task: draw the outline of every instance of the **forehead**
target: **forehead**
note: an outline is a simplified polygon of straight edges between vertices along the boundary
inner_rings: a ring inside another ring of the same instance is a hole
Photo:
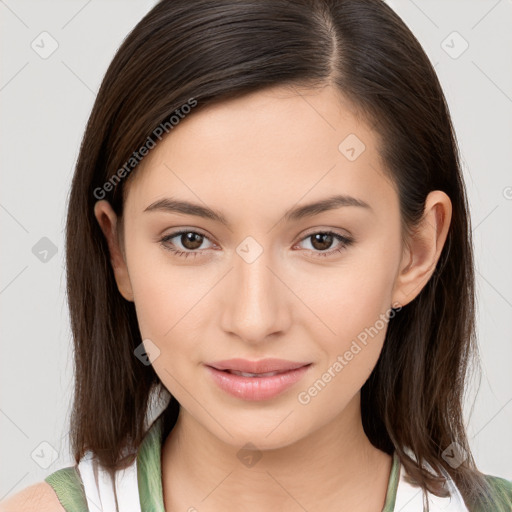
[[[383,202],[396,200],[394,187],[385,176],[377,149],[378,137],[356,113],[353,107],[332,86],[314,89],[276,87],[212,105],[186,117],[145,157],[128,183],[126,210],[140,213],[151,202],[169,195],[207,203],[212,202],[217,206],[226,205],[261,214],[261,208],[273,208],[285,202],[285,207],[300,201],[308,202],[335,193],[353,195],[366,201]]]

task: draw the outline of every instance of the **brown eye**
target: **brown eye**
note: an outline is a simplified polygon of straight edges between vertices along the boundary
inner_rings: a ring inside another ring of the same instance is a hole
[[[206,251],[204,249],[200,249],[204,241],[209,239],[204,235],[195,231],[183,230],[164,236],[160,241],[161,245],[167,250],[168,250],[179,256],[187,257],[191,255],[195,257]]]
[[[180,241],[185,249],[192,250],[196,250],[202,245],[204,236],[194,232],[185,232],[187,233],[181,234]]]
[[[339,253],[352,244],[354,240],[331,231],[323,232],[312,233],[304,238],[302,241],[310,240],[311,247],[308,251],[315,253],[315,256],[326,257]],[[334,249],[330,248],[337,242]]]
[[[316,249],[320,251],[324,251],[329,249],[335,239],[332,234],[326,233],[318,233],[310,236],[312,242],[312,246]]]

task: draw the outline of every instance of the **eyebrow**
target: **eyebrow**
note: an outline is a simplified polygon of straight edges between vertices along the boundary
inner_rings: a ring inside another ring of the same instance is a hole
[[[283,217],[286,222],[291,222],[300,220],[307,217],[311,217],[327,211],[347,206],[354,206],[372,210],[371,206],[364,201],[347,195],[335,195],[330,197],[304,205],[292,208],[286,211]],[[209,208],[198,204],[172,198],[164,198],[156,201],[145,208],[144,212],[162,211],[170,213],[178,213],[206,218],[221,223],[229,228],[230,224],[221,212]]]

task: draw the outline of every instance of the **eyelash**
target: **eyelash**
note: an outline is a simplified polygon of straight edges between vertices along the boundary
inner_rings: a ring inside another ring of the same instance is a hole
[[[314,252],[318,257],[328,257],[340,253],[354,242],[353,238],[346,237],[332,231],[317,231],[309,234],[299,241],[301,242],[317,234],[331,235],[341,243],[337,249],[322,252],[309,250],[310,252]],[[196,256],[203,252],[202,250],[190,251],[182,251],[171,247],[167,243],[172,239],[183,234],[194,233],[208,240],[210,239],[201,233],[191,230],[182,230],[167,235],[160,240],[160,242],[163,248],[173,253],[177,256],[186,258],[190,255]]]

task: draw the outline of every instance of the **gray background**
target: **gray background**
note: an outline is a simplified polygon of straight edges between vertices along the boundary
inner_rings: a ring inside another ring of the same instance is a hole
[[[2,232],[0,288],[1,319],[0,400],[0,500],[43,478],[59,468],[72,464],[67,437],[67,425],[73,385],[69,319],[65,300],[64,243],[65,210],[71,178],[85,124],[104,72],[123,38],[155,2],[151,1],[80,0],[54,1],[0,0],[2,64],[0,81],[2,185],[0,191],[0,221]],[[479,392],[474,379],[468,393],[466,412],[469,438],[478,466],[484,472],[512,479],[512,240],[512,176],[510,165],[512,158],[512,0],[388,0],[416,35],[434,64],[446,94],[460,144],[471,209],[477,269],[479,343],[482,355],[483,375]],[[53,37],[59,47],[45,59],[36,52],[50,51]],[[39,36],[44,30],[52,36]]]

